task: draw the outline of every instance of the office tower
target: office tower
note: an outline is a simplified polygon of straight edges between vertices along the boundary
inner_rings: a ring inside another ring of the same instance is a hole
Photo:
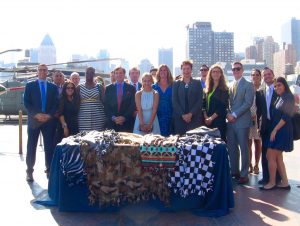
[[[212,31],[212,27],[210,22],[196,22],[191,26],[187,25],[187,46],[186,50],[187,58],[193,60],[193,75],[197,76],[201,65],[205,64],[209,66],[217,62],[232,62],[234,58],[234,38],[233,33],[225,32],[216,32]]]
[[[268,67],[274,69],[273,58],[274,53],[279,51],[279,47],[278,43],[274,42],[272,36],[268,36],[264,38],[263,47],[263,59]]]
[[[287,44],[292,44],[296,52],[296,61],[300,61],[300,20],[295,19],[297,18],[292,18],[291,20],[286,23],[282,26],[282,42],[286,43]]]
[[[140,71],[140,73],[141,75],[146,72],[150,72],[150,70],[153,66],[149,60],[148,59],[145,59],[141,60],[139,67]]]
[[[257,50],[255,46],[253,45],[249,46],[248,46],[245,51],[245,59],[252,59],[257,60]]]
[[[166,48],[162,48],[158,50],[158,66],[162,64],[166,64],[169,68],[172,74],[173,74],[173,48],[165,49]]]
[[[46,34],[40,45],[38,49],[38,63],[51,64],[56,63],[56,49],[50,36],[48,35],[50,34]]]
[[[293,65],[293,68],[296,64],[296,52],[293,46],[294,45],[283,43],[283,49],[275,53],[274,54],[274,73],[276,77],[279,76],[284,76],[289,73],[291,73],[290,70],[291,66],[289,65]]]
[[[110,73],[110,61],[108,60],[104,61],[101,61],[97,62],[96,66],[99,71],[103,73]],[[110,58],[110,56],[109,52],[105,49],[101,49],[97,55],[97,59],[105,59]]]
[[[214,63],[219,62],[233,62],[234,60],[234,44],[233,42],[234,38],[234,34],[231,32],[214,32]]]
[[[36,48],[31,48],[29,51],[29,59],[31,60],[28,60],[32,63],[36,63],[39,62],[38,57],[38,49]]]
[[[264,62],[263,55],[263,46],[264,38],[262,37],[255,37],[253,40],[253,44],[256,48],[257,54],[256,62]]]

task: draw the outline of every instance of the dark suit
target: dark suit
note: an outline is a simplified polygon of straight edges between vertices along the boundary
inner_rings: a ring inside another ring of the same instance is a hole
[[[41,94],[38,80],[26,84],[24,95],[24,104],[28,112],[28,131],[27,154],[26,158],[27,170],[29,172],[33,172],[33,168],[35,164],[36,154],[36,150],[38,139],[40,132],[42,132],[44,143],[45,159],[46,169],[49,171],[52,159],[54,147],[53,146],[53,139],[55,130],[54,115],[56,112],[58,105],[58,94],[56,86],[48,82],[46,88],[46,107],[45,112],[42,112],[42,105]],[[50,115],[51,119],[44,123],[39,122],[33,117],[38,113],[42,113]]]
[[[218,86],[213,93],[210,98],[209,107],[208,106],[208,94],[204,94],[203,110],[206,111],[208,117],[212,116],[215,113],[219,116],[213,120],[211,125],[208,127],[213,128],[217,128],[219,129],[221,134],[221,138],[226,141],[226,118],[229,101],[229,94],[228,90],[224,91],[222,91]]]
[[[131,83],[131,86],[132,84],[135,88],[137,92],[138,91],[141,90],[142,86],[142,85],[139,81],[137,84],[137,87],[135,87],[134,83]]]
[[[191,130],[200,126],[202,121],[202,111],[203,91],[199,80],[191,79],[188,90],[188,97],[187,95],[188,103],[188,109],[185,109],[186,104],[185,91],[185,84],[182,80],[174,81],[172,89],[172,100],[173,114],[174,130],[175,134],[183,135],[189,130]],[[192,113],[192,118],[190,123],[186,123],[181,116],[188,113]]]
[[[264,86],[257,91],[258,93],[256,101],[257,111],[257,115],[259,120],[259,124],[260,133],[262,141],[262,170],[263,176],[262,180],[268,183],[269,179],[268,162],[266,157],[271,131],[271,122],[272,121],[267,118],[267,113],[266,92],[266,86]],[[272,117],[273,108],[275,107],[275,102],[278,96],[275,91],[274,89],[273,92],[270,105],[270,117]],[[277,179],[279,176],[278,174]]]
[[[117,83],[108,85],[106,88],[104,105],[105,111],[108,121],[108,127],[109,129],[113,129],[118,132],[132,132],[133,130],[134,119],[133,115],[135,110],[135,91],[136,93],[135,87],[131,85],[124,82],[122,99],[120,109],[118,112],[117,90]],[[115,117],[120,116],[121,116],[125,117],[125,121],[123,125],[117,125],[113,120],[114,115]]]

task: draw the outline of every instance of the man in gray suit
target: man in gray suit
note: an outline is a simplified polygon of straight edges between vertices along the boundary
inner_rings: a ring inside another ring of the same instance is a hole
[[[249,159],[248,141],[249,139],[249,131],[252,122],[251,117],[250,107],[252,106],[254,97],[254,88],[251,82],[247,81],[243,76],[244,71],[243,66],[240,62],[234,62],[232,66],[234,81],[229,90],[229,107],[227,117],[228,122],[227,127],[227,141],[231,166],[231,170],[232,176],[236,177],[239,184],[243,184],[248,183],[249,179],[248,177]],[[240,152],[242,157],[241,166],[241,172],[239,169],[239,162]]]

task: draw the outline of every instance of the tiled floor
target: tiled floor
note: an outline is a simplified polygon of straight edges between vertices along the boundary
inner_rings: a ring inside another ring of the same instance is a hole
[[[18,153],[18,126],[0,124],[0,142],[1,146],[0,153],[0,161],[1,181],[0,190],[1,210],[0,225],[21,225],[40,226],[55,225],[68,226],[85,225],[89,226],[100,225],[149,225],[153,226],[160,225],[164,226],[189,225],[256,225],[300,225],[300,188],[296,187],[300,185],[300,141],[295,143],[295,150],[291,153],[285,153],[285,161],[288,175],[292,187],[291,191],[283,191],[279,190],[269,191],[260,191],[256,183],[260,176],[251,175],[249,185],[245,186],[236,185],[234,188],[235,194],[235,207],[228,216],[217,218],[206,218],[196,216],[189,212],[183,212],[161,213],[156,210],[143,205],[135,206],[129,206],[116,213],[68,213],[60,212],[55,208],[48,208],[32,203],[36,198],[40,198],[47,195],[47,180],[44,171],[44,154],[39,146],[37,153],[37,162],[34,174],[35,182],[30,186],[25,180],[26,126],[23,126],[23,141],[24,155],[20,156]]]

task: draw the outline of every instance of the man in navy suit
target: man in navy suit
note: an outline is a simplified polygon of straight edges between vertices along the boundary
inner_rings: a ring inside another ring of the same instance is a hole
[[[135,87],[125,82],[124,82],[126,70],[121,67],[115,68],[116,83],[111,84],[106,87],[105,96],[104,106],[106,115],[108,120],[108,128],[113,129],[118,132],[132,132],[133,130],[134,119],[135,103],[135,93],[136,91]]]
[[[44,142],[45,160],[46,169],[47,177],[49,176],[49,171],[53,155],[54,146],[53,145],[53,139],[55,130],[54,115],[56,113],[58,102],[58,92],[56,86],[46,81],[48,70],[46,64],[40,64],[38,67],[38,79],[35,81],[27,83],[25,88],[24,99],[24,104],[28,112],[28,134],[27,151],[26,160],[27,168],[26,172],[27,172],[26,180],[29,182],[33,182],[33,174],[36,157],[36,149],[39,136],[40,132],[42,133]]]
[[[138,91],[141,89],[142,85],[139,81],[140,74],[140,70],[136,67],[133,67],[133,68],[129,70],[129,75],[131,82],[131,86],[132,84],[135,88],[137,92]]]
[[[274,71],[267,67],[262,71],[264,81],[264,85],[258,91],[258,97],[256,100],[258,114],[257,114],[260,121],[259,126],[260,126],[259,131],[261,136],[262,142],[262,179],[257,182],[260,184],[266,184],[269,180],[269,176],[267,156],[267,151],[272,130],[271,123],[272,112],[275,107],[275,103],[278,96],[274,89],[274,79],[275,77],[273,72]],[[280,175],[277,170],[276,180],[281,181]]]

